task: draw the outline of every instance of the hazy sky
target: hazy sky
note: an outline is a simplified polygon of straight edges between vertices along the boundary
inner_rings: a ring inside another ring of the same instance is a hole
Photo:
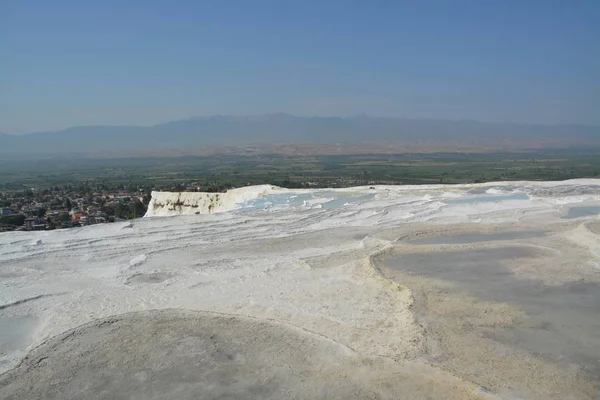
[[[90,124],[152,124],[194,115],[286,112],[299,115],[352,115],[363,113],[377,116],[463,118],[495,121],[558,123],[573,122],[600,125],[600,1],[452,0],[428,1],[306,1],[249,1],[57,0],[19,1],[0,1],[0,132],[18,133]]]

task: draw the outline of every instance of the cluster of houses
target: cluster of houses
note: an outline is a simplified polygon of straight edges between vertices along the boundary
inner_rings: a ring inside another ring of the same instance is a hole
[[[1,217],[24,217],[22,226],[16,226],[12,224],[0,224],[0,232],[16,230],[24,230],[28,231],[39,230],[48,230],[60,228],[67,228],[83,226],[114,221],[114,218],[108,217],[106,213],[100,211],[90,212],[85,212],[79,209],[75,208],[69,211],[58,210],[46,212],[43,216],[39,216],[34,213],[27,213],[21,212],[12,208],[1,208],[0,213]]]
[[[77,198],[71,201],[53,196],[47,196],[51,198],[26,202],[22,200],[13,202],[16,206],[0,207],[0,232],[16,230],[24,230],[28,231],[43,230],[77,227],[115,221],[121,219],[115,212],[120,205],[127,204],[132,201],[141,200],[142,196],[125,193],[118,193],[106,194],[85,198]]]

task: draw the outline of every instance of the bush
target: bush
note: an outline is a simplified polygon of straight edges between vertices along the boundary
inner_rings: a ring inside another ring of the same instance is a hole
[[[0,224],[5,224],[17,226],[22,226],[26,217],[24,215],[18,214],[20,215],[15,215],[0,217]]]

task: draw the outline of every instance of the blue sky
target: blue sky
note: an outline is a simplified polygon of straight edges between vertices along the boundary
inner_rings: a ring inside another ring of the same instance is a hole
[[[486,121],[600,124],[600,1],[425,0],[421,1],[152,1],[21,0],[0,2],[0,132],[20,133],[92,124],[132,124],[147,125],[196,115],[288,112],[297,115],[369,115],[420,118],[476,119]]]

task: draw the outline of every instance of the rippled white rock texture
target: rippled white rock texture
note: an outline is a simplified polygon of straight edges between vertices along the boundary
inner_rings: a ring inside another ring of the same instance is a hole
[[[134,221],[44,232],[0,232],[0,372],[14,367],[29,350],[49,338],[92,320],[133,311],[176,308],[238,315],[286,324],[338,343],[353,352],[396,360],[417,360],[422,354],[426,334],[410,308],[414,300],[410,288],[385,280],[371,264],[371,256],[395,245],[402,237],[459,226],[463,227],[508,226],[523,230],[532,225],[572,224],[574,230],[581,223],[599,218],[594,214],[600,204],[600,180],[573,180],[561,182],[503,182],[467,185],[382,186],[341,189],[291,190],[265,185],[232,190],[227,193],[174,193],[154,192],[146,217]],[[576,246],[586,246],[592,257],[598,257],[598,239],[594,235],[575,234]]]

